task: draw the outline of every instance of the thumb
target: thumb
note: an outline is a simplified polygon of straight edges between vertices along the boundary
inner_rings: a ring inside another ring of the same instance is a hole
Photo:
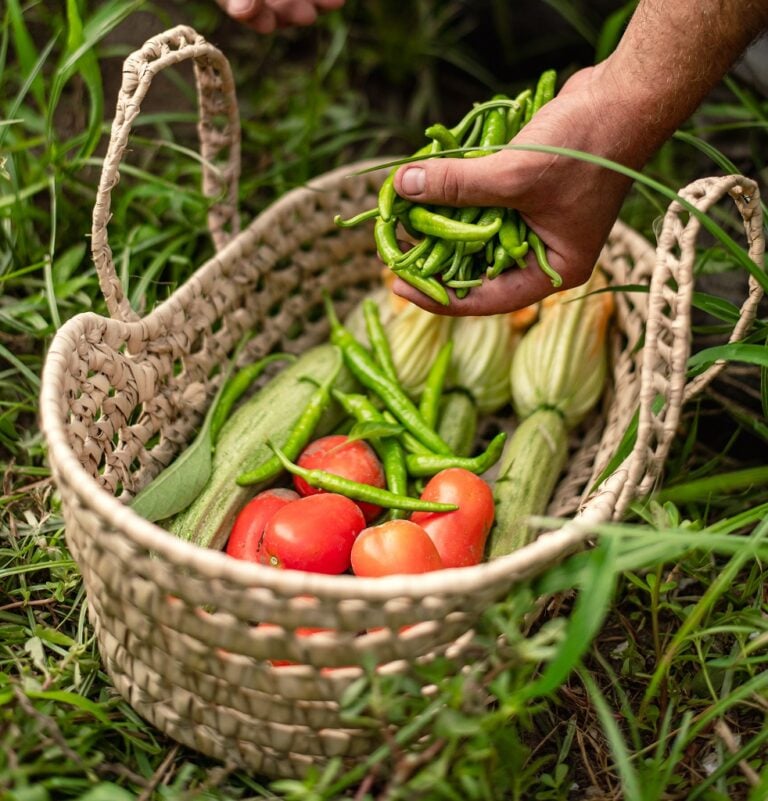
[[[395,176],[395,188],[400,197],[420,203],[432,203],[453,206],[506,206],[514,198],[517,181],[511,166],[514,156],[509,150],[477,158],[436,158],[401,166]]]

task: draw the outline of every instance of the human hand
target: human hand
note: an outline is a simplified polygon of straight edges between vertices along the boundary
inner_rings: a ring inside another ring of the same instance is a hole
[[[258,32],[264,34],[272,33],[275,29],[291,26],[305,26],[313,24],[316,20],[319,13],[338,9],[344,5],[345,0],[217,0],[218,4],[232,17]]]
[[[619,173],[573,158],[532,151],[503,150],[477,159],[434,159],[402,166],[397,173],[394,186],[401,196],[422,203],[456,206],[499,206],[517,209],[530,229],[536,232],[546,245],[550,264],[563,277],[563,289],[583,283],[589,278],[631,183],[629,179]],[[577,72],[564,86],[559,94],[542,108],[510,144],[517,145],[551,145],[589,152],[632,166],[640,166],[650,153],[639,122],[630,111],[622,112],[622,99],[615,79],[602,65]],[[429,311],[455,316],[497,314],[522,308],[556,291],[548,277],[538,268],[534,254],[528,253],[526,269],[511,269],[473,289],[460,301],[450,289],[451,303],[448,307],[438,305],[399,278],[394,285],[395,292]]]

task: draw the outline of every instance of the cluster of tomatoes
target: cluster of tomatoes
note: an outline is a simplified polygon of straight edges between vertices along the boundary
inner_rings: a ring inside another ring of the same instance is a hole
[[[448,512],[413,512],[408,519],[395,518],[376,523],[385,510],[372,504],[353,500],[343,495],[316,489],[297,476],[293,477],[294,489],[275,488],[261,492],[244,507],[235,522],[225,550],[231,556],[277,567],[329,574],[341,574],[351,569],[354,575],[372,577],[396,574],[411,574],[476,564],[482,560],[486,540],[494,518],[493,496],[489,485],[475,474],[458,467],[444,470],[431,478],[423,489],[421,499],[456,505],[458,509]],[[363,440],[352,440],[343,434],[320,438],[306,447],[297,462],[302,467],[321,470],[379,488],[385,485],[383,468],[373,449]]]

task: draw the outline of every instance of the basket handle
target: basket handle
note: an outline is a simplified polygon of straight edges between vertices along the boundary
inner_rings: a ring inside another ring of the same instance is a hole
[[[701,221],[676,200],[668,206],[658,238],[655,267],[651,279],[648,298],[648,312],[641,369],[638,430],[634,448],[625,463],[626,471],[613,516],[620,517],[634,497],[650,491],[660,472],[678,425],[683,404],[698,393],[724,369],[726,362],[718,362],[686,383],[686,367],[690,352],[690,324],[697,237],[701,228]],[[762,270],[765,247],[759,190],[755,182],[739,174],[697,180],[678,192],[679,196],[704,213],[727,194],[732,198],[742,218],[747,240],[749,258]],[[743,338],[754,320],[763,291],[755,279],[750,275],[748,295],[728,341],[735,342]],[[665,404],[658,410],[656,397],[664,396]]]
[[[131,308],[115,269],[107,236],[112,190],[119,181],[119,167],[127,145],[132,125],[154,77],[168,67],[193,58],[199,108],[198,131],[202,161],[202,190],[205,196],[217,199],[208,210],[208,226],[216,249],[220,250],[239,230],[237,198],[240,169],[240,122],[231,69],[225,56],[188,26],[177,26],[150,39],[138,50],[127,56],[123,66],[123,78],[93,210],[91,251],[110,316],[123,321],[139,320],[139,315]]]

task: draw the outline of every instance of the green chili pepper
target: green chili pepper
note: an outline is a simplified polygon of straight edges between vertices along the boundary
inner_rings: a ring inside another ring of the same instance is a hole
[[[461,119],[457,125],[449,129],[452,134],[460,141],[464,138],[471,125],[475,123],[476,118],[483,116],[487,111],[498,108],[509,108],[514,107],[514,100],[506,99],[493,99],[476,105]]]
[[[498,234],[498,240],[502,247],[506,250],[508,254],[514,258],[522,245],[519,234],[518,219],[518,215],[514,210],[510,210],[505,217]]]
[[[397,196],[394,184],[395,175],[397,171],[397,166],[391,170],[381,186],[378,195],[378,214],[384,222],[389,222],[392,216],[392,209]]]
[[[446,286],[456,290],[463,290],[482,285],[483,281],[480,277],[473,279],[454,279],[446,282]],[[462,295],[463,298],[466,295]],[[457,292],[457,297],[459,296]]]
[[[500,226],[503,221],[504,209],[497,207],[484,207],[480,217],[476,220],[476,224],[481,227],[498,224]]]
[[[483,116],[477,116],[474,121],[471,129],[462,143],[462,146],[467,152],[473,148],[479,140],[482,132],[483,120]]]
[[[418,477],[432,476],[441,471],[453,467],[460,467],[474,473],[479,474],[483,473],[496,463],[501,456],[506,438],[506,432],[499,432],[494,438],[483,453],[475,457],[462,457],[456,456],[448,457],[436,454],[429,455],[425,454],[406,454],[406,463],[408,471],[411,476]]]
[[[449,339],[442,346],[430,367],[419,402],[419,411],[427,424],[433,428],[437,425],[441,398],[449,367],[454,343]]]
[[[408,268],[402,269],[392,267],[393,271],[396,275],[433,300],[442,305],[446,306],[450,304],[450,299],[444,286],[434,278],[422,276],[418,270]]]
[[[408,478],[403,447],[394,437],[383,437],[372,440],[372,445],[380,457],[388,490],[396,494],[403,495],[407,494],[408,488]],[[360,422],[372,422],[387,421],[386,417],[376,408],[369,398],[362,394],[344,393],[333,389],[333,396],[347,413]],[[402,510],[394,510],[391,518],[398,518],[403,517]]]
[[[546,248],[544,244],[538,236],[533,231],[529,231],[528,236],[528,241],[536,257],[539,268],[549,277],[553,286],[558,287],[562,285],[563,279],[552,267],[549,263],[546,254]]]
[[[494,251],[494,259],[492,263],[486,270],[486,278],[492,280],[497,277],[502,272],[512,266],[514,259],[503,246],[499,244]]]
[[[377,248],[378,253],[383,262],[390,267],[405,256],[397,241],[396,230],[397,221],[394,217],[386,221],[381,215],[376,221],[374,228],[374,238]]]
[[[296,361],[296,355],[285,353],[275,353],[267,356],[243,368],[226,383],[212,416],[210,427],[210,441],[215,443],[232,407],[253,382],[257,379],[269,364],[279,361]]]
[[[399,385],[388,378],[376,364],[371,355],[340,322],[336,315],[329,297],[325,294],[324,301],[331,330],[331,342],[341,349],[344,361],[354,376],[362,385],[376,394],[403,426],[425,445],[436,452],[447,454],[451,451],[434,430],[427,425],[414,405]]]
[[[352,499],[374,504],[383,507],[414,511],[446,512],[457,510],[457,505],[425,501],[361,483],[321,470],[303,468],[293,463],[279,447],[269,443],[281,465],[289,472],[302,478],[309,486],[344,495]]]
[[[377,304],[370,298],[366,298],[363,302],[363,311],[367,335],[375,359],[384,374],[393,382],[398,382],[397,373],[386,332],[382,324]]]
[[[322,415],[328,406],[330,399],[331,388],[337,377],[341,365],[313,392],[296,425],[290,433],[283,446],[285,453],[291,458],[296,458],[310,439]],[[282,466],[278,458],[274,456],[253,470],[239,475],[236,479],[237,485],[244,486],[260,483],[274,478],[280,473]]]
[[[486,114],[481,135],[478,149],[465,153],[465,157],[477,157],[487,155],[493,152],[498,147],[507,143],[507,127],[506,123],[507,109],[493,109]]]
[[[343,219],[339,214],[335,215],[334,220],[335,225],[342,228],[346,228],[355,226],[363,222],[376,218],[379,214],[379,208],[372,208],[347,219]]]
[[[392,266],[398,269],[401,269],[413,266],[434,244],[434,238],[426,237],[412,247],[397,261]]]
[[[464,259],[466,243],[460,241],[456,243],[451,262],[449,266],[442,275],[443,282],[446,282],[452,279],[456,276]]]
[[[484,242],[497,233],[501,225],[501,217],[489,225],[483,225],[479,223],[465,223],[447,216],[432,212],[421,206],[413,206],[408,213],[410,223],[417,230],[424,234],[455,241],[480,241]]]
[[[431,454],[431,450],[406,430],[401,433],[399,438],[403,446],[407,451],[412,453]],[[384,420],[393,423],[397,423],[397,418],[389,412],[385,410],[383,413]]]
[[[436,123],[429,126],[425,131],[425,136],[436,141],[439,145],[441,150],[454,150],[460,148],[460,144],[452,132],[448,130],[445,126],[439,123]]]
[[[532,117],[533,113],[533,99],[529,96],[524,103],[524,108],[522,118],[522,124],[523,126],[529,123]]]
[[[455,243],[449,240],[438,239],[433,246],[421,269],[421,275],[426,278],[436,274],[442,270],[445,264],[451,256],[455,247]]]
[[[530,89],[526,89],[515,98],[516,107],[509,109],[507,113],[507,133],[509,140],[513,139],[519,132],[523,125],[526,101],[530,98],[532,93]]]
[[[557,75],[556,70],[547,70],[541,74],[536,87],[532,103],[532,109],[531,116],[533,116],[541,107],[554,98]]]

